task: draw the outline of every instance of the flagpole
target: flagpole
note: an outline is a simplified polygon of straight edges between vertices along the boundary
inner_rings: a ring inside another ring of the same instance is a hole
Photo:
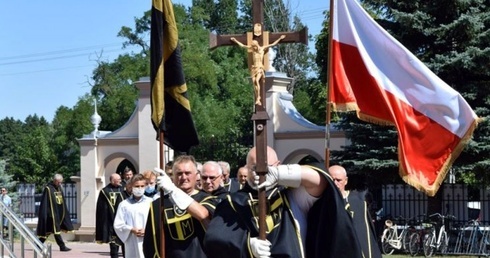
[[[165,258],[165,242],[164,221],[164,193],[163,189],[160,188],[160,211],[159,209],[160,217],[160,248],[159,252],[161,258]],[[159,165],[160,169],[165,170],[165,157],[164,152],[165,154],[164,145],[164,132],[160,128],[159,133],[159,151],[160,155],[159,160]]]
[[[325,145],[325,168],[327,172],[330,165],[330,143],[331,109],[332,104],[330,100],[330,90],[333,84],[332,66],[332,51],[333,45],[332,47],[333,35],[332,36],[333,28],[333,15],[334,5],[336,5],[335,0],[330,0],[329,28],[328,46],[327,81],[326,104],[326,115],[325,138],[326,136]]]

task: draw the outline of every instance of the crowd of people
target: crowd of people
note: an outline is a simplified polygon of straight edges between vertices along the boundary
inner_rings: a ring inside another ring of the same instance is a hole
[[[274,149],[267,147],[268,172],[260,185],[255,169],[257,160],[256,149],[252,147],[246,158],[246,164],[235,172],[236,177],[230,177],[230,163],[222,161],[211,161],[197,162],[192,155],[180,155],[163,169],[157,168],[139,173],[126,168],[121,175],[116,172],[110,176],[110,182],[99,193],[96,208],[96,242],[109,244],[111,257],[119,257],[121,248],[123,257],[198,257],[325,257],[380,258],[381,256],[362,194],[352,191],[346,191],[347,174],[344,168],[338,165],[330,167],[328,171],[315,166],[292,164],[281,164]],[[37,233],[42,242],[53,233],[61,251],[70,251],[61,238],[60,231],[71,231],[73,227],[65,215],[67,214],[60,185],[63,179],[57,174],[46,187],[41,206]],[[266,238],[259,236],[259,217],[258,189],[264,189],[266,196]]]

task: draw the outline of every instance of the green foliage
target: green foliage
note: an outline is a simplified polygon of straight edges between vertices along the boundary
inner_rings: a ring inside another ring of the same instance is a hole
[[[294,92],[294,97],[293,102],[298,111],[306,118],[307,118],[312,122],[319,125],[326,125],[326,89],[325,85],[318,80],[309,80],[309,83],[308,83],[302,87],[298,87]]]
[[[14,150],[14,154],[9,159],[9,173],[13,175],[14,180],[29,183],[36,183],[43,182],[44,178],[48,178],[53,174],[57,172],[57,160],[51,147],[51,142],[53,138],[53,132],[48,122],[42,117],[40,118],[35,115],[27,117],[23,125],[23,129],[26,133],[20,136]]]
[[[94,112],[93,98],[88,95],[80,97],[78,102],[72,109],[65,107],[59,107],[54,118],[52,125],[54,132],[52,147],[59,163],[58,164],[59,168],[57,169],[58,173],[64,175],[64,178],[69,179],[69,176],[75,175],[79,175],[80,167],[80,147],[77,140],[94,129],[89,119]]]
[[[22,127],[22,122],[19,120],[15,120],[12,118],[6,118],[0,121],[0,159],[7,159],[13,156],[15,150],[14,149],[18,140],[19,136],[23,134]]]
[[[6,168],[7,165],[7,161],[5,160],[0,159],[0,187],[4,187],[10,192],[13,190],[17,182],[12,179],[13,176],[12,175],[7,173]],[[8,194],[11,195],[10,193]]]

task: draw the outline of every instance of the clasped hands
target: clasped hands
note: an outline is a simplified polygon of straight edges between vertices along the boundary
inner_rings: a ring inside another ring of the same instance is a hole
[[[141,228],[141,229],[136,228],[132,228],[131,231],[134,234],[138,237],[144,237],[144,235],[145,229]]]

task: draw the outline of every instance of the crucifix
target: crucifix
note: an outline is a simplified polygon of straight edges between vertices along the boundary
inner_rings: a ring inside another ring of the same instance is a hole
[[[252,0],[253,32],[248,32],[245,34],[217,35],[210,32],[210,50],[222,46],[238,45],[248,50],[248,64],[251,74],[255,97],[254,112],[251,119],[254,121],[255,143],[256,149],[256,172],[259,176],[259,184],[263,183],[268,170],[267,155],[267,121],[269,117],[267,113],[265,99],[266,94],[265,85],[265,71],[269,69],[269,63],[268,52],[269,48],[280,43],[308,43],[307,32],[306,28],[298,32],[282,32],[270,33],[264,30],[263,4],[265,0]],[[266,240],[266,219],[267,203],[265,189],[258,189],[259,211],[259,239]],[[270,40],[274,43],[269,44]]]

